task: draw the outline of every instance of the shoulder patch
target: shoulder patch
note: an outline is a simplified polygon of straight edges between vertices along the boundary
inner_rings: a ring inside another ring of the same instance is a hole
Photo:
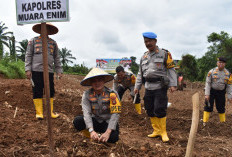
[[[143,59],[146,59],[147,57],[147,55],[145,55],[144,54]]]
[[[172,56],[170,52],[168,52],[168,56],[171,60],[172,58]]]

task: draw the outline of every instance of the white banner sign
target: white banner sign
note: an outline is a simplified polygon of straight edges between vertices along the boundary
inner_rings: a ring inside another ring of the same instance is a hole
[[[24,24],[35,23],[48,22],[65,21],[69,21],[69,1],[67,0],[16,0],[16,8],[17,24],[19,25]]]

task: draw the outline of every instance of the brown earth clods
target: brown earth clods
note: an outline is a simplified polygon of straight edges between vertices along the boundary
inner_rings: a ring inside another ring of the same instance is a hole
[[[201,83],[187,83],[187,87],[182,91],[177,91],[173,93],[168,93],[169,101],[173,104],[168,108],[167,123],[167,130],[170,141],[167,143],[163,143],[160,138],[149,138],[146,136],[152,132],[150,121],[144,110],[141,116],[136,113],[128,92],[124,96],[122,102],[123,109],[120,118],[120,140],[115,144],[108,144],[98,143],[84,137],[74,129],[72,122],[75,116],[82,114],[81,106],[80,106],[82,94],[87,88],[79,85],[84,76],[64,75],[62,79],[55,81],[56,94],[54,99],[54,110],[61,115],[58,119],[52,119],[52,134],[54,146],[54,156],[61,157],[91,156],[95,157],[99,156],[108,156],[112,157],[123,156],[133,157],[137,156],[178,157],[185,156],[192,119],[192,95],[198,91],[200,95],[200,120],[196,137],[195,145],[193,156],[201,157],[232,156],[232,118],[231,114],[232,108],[228,103],[226,107],[226,123],[220,123],[218,115],[215,109],[211,116],[209,121],[206,126],[203,126],[202,120],[204,93],[203,89],[204,85]],[[32,88],[29,80],[10,79],[6,79],[0,76],[0,157],[24,157],[29,156],[33,157],[40,156],[49,156],[49,147],[46,114],[45,110],[45,120],[36,120],[35,115],[35,111],[32,99]],[[106,85],[111,88],[112,82]],[[144,94],[144,88],[141,93],[142,98]]]

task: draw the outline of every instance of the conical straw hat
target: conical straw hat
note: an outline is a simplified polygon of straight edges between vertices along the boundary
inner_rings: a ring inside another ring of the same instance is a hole
[[[99,68],[93,68],[86,76],[81,82],[80,84],[83,86],[91,86],[91,82],[92,78],[94,78],[100,76],[104,77],[104,81],[105,83],[110,81],[113,80],[114,77],[111,75],[107,73],[103,70]]]
[[[58,32],[58,28],[50,23],[46,23],[47,29],[49,29],[48,34],[48,35],[52,35],[57,33]],[[33,31],[39,34],[41,34],[41,23],[37,24],[35,24],[32,28]]]

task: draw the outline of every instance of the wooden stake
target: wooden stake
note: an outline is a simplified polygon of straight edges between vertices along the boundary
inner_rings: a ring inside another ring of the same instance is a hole
[[[49,80],[48,63],[48,48],[47,39],[48,37],[47,32],[46,21],[45,23],[41,23],[41,32],[42,42],[43,60],[43,72],[44,84],[45,98],[46,102],[45,104],[47,111],[47,116],[48,134],[49,142],[50,152],[50,156],[53,157],[54,155],[53,150],[54,148],[52,134],[51,116],[50,95],[50,91]]]
[[[199,119],[199,94],[198,92],[196,93],[192,96],[193,107],[192,120],[191,128],[189,136],[189,138],[187,146],[186,153],[185,157],[192,157],[192,151],[193,153],[195,139],[198,127]]]

